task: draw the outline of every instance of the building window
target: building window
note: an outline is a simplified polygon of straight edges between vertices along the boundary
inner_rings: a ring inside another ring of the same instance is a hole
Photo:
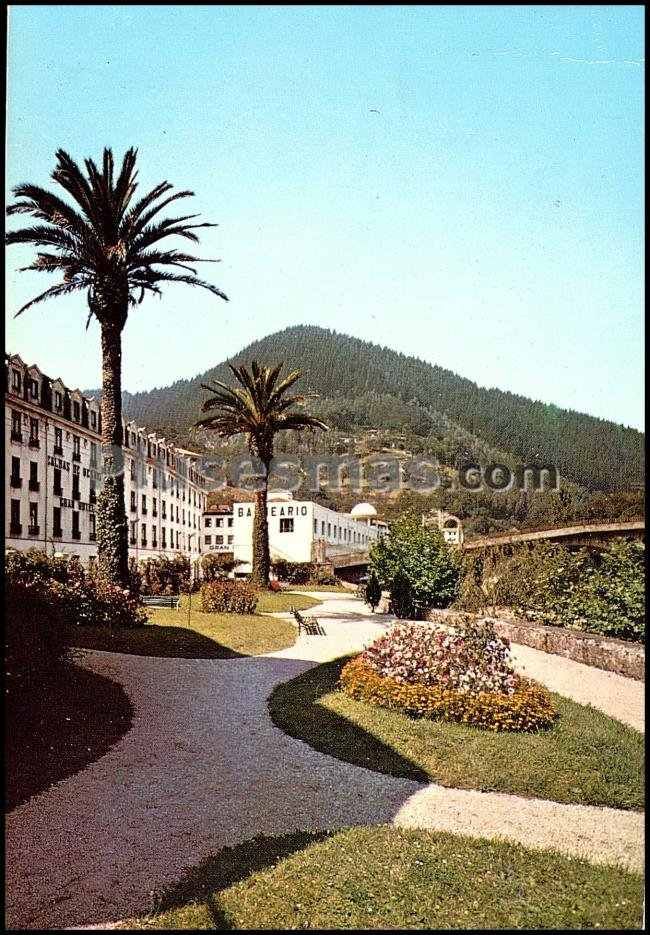
[[[60,469],[54,468],[54,474],[53,491],[54,495],[61,496],[63,495],[63,491],[61,479],[62,473]]]
[[[29,507],[29,535],[38,535],[40,530],[38,523],[38,503],[30,502]]]
[[[90,530],[89,537],[90,541],[96,541],[96,513],[89,513]]]
[[[142,523],[141,532],[141,545],[143,546],[147,546],[147,540],[146,525]]]
[[[161,501],[162,513],[162,519],[166,519],[167,518],[166,509],[166,501]]]
[[[79,475],[73,475],[72,480],[72,500],[80,500],[80,480]]]
[[[58,455],[63,455],[63,440],[62,429],[55,427],[54,434],[55,434],[54,449],[54,453]]]
[[[228,528],[232,528],[233,524],[233,519],[232,517],[227,519],[227,524]]]
[[[96,469],[98,462],[98,456],[97,458],[98,451],[98,447],[95,442],[91,442],[90,447],[90,466]]]
[[[147,515],[147,505],[146,496],[142,494],[142,507],[141,509],[142,515]]]
[[[38,463],[36,462],[30,461],[30,471],[29,486],[29,490],[34,492],[38,492],[40,488],[40,485],[38,481]]]
[[[131,491],[130,496],[130,511],[132,512],[136,512],[137,508],[136,503],[136,495],[135,491]]]
[[[97,426],[97,416],[95,411],[91,409],[90,416],[91,429],[95,430]]]
[[[61,507],[53,507],[53,538],[61,538],[63,534],[61,522]]]
[[[18,488],[22,487],[22,479],[20,475],[21,465],[20,457],[12,456],[10,484],[12,488]]]
[[[22,442],[22,429],[21,414],[15,410],[12,410],[12,419],[11,440],[14,441]]]
[[[39,420],[36,418],[30,417],[30,430],[29,447],[40,448],[39,435]]]
[[[330,537],[331,537],[331,525],[328,521],[327,526],[327,536]]]
[[[75,422],[80,422],[80,405],[78,401],[73,401],[73,418]]]
[[[10,531],[12,535],[22,535],[22,526],[20,520],[20,500],[16,499],[11,499],[10,518]]]
[[[162,527],[161,531],[162,541],[161,546],[162,544],[162,549],[166,549],[166,528]]]
[[[92,479],[90,483],[89,496],[89,503],[95,504],[97,499],[95,483]]]
[[[72,461],[77,462],[81,462],[80,447],[80,437],[73,434],[73,446]]]
[[[212,536],[210,535],[206,535],[205,538],[205,542],[206,546],[210,546],[212,543]]]
[[[223,524],[223,520],[221,518],[217,518],[215,521],[215,525],[217,528],[221,528]]]
[[[55,391],[55,408],[56,412],[61,412],[63,403],[62,395],[59,391]]]
[[[72,538],[80,541],[81,535],[79,523],[79,511],[72,511]]]
[[[18,370],[12,369],[12,387],[14,392],[20,393],[22,380],[21,374]]]
[[[215,542],[218,546],[219,545],[223,544],[224,540],[223,535],[217,535],[215,538]]]
[[[315,520],[313,522],[313,529],[314,535],[317,535],[318,529],[318,522],[319,521]]]
[[[206,517],[205,520],[205,524],[204,524],[206,528],[211,528],[212,524],[212,520],[210,517]],[[217,521],[217,526],[219,523],[219,521]]]
[[[180,534],[178,530],[176,532],[176,548],[179,549],[180,547]]]
[[[179,521],[179,512],[178,505],[176,505],[175,512],[176,519],[176,523],[180,522]]]
[[[137,521],[130,521],[130,545],[136,545],[136,525]]]
[[[130,479],[134,481],[136,480],[136,464],[134,459],[130,459]]]
[[[294,518],[280,518],[280,525],[279,529],[280,533],[284,533],[288,532],[291,533],[294,531]]]
[[[30,394],[32,399],[38,400],[39,394],[38,380],[30,379]]]
[[[233,542],[233,535],[228,535],[227,539],[227,543],[230,544],[234,543]]]
[[[157,498],[152,498],[152,515],[153,517],[157,517],[158,513],[157,512]]]
[[[157,531],[155,526],[152,526],[152,546],[153,548],[157,548]]]

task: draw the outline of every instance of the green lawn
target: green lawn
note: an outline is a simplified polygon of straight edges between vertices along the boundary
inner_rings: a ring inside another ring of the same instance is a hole
[[[327,835],[299,833],[276,838],[262,838],[225,850],[189,873],[174,890],[163,897],[157,914],[123,923],[123,928],[142,929],[452,929],[637,929],[641,927],[643,887],[641,876],[616,868],[596,865],[548,851],[533,851],[517,845],[449,834],[381,827],[355,828]]]
[[[557,695],[552,696],[561,717],[552,729],[534,734],[495,733],[460,724],[413,718],[401,713],[353,700],[336,687],[343,659],[316,667],[275,689],[268,702],[274,724],[321,751],[349,762],[392,775],[437,782],[448,787],[504,792],[562,802],[608,806],[626,809],[642,809],[644,801],[643,735],[588,706],[583,706]]]
[[[296,594],[288,592],[279,592],[266,591],[262,592],[257,605],[257,613],[284,612],[288,612],[292,606],[296,609],[300,611],[306,610],[321,603],[318,599],[315,599],[304,594]]]
[[[193,608],[188,626],[187,609],[150,608],[148,612],[149,622],[141,627],[130,629],[111,629],[90,626],[68,627],[68,639],[71,646],[142,655],[164,657],[221,659],[272,652],[293,645],[297,630],[291,621],[259,615],[207,614]]]

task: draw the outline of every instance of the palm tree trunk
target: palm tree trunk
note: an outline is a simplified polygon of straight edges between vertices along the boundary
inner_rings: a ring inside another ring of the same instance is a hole
[[[269,464],[264,464],[265,471],[261,490],[256,491],[256,502],[253,531],[253,557],[251,581],[257,587],[267,588],[269,583],[270,565],[270,552],[268,526],[267,507]]]
[[[98,570],[107,580],[126,588],[129,583],[127,521],[124,499],[124,473],[121,380],[121,328],[110,325],[101,325],[102,366],[102,391],[101,402],[103,482],[97,505]]]

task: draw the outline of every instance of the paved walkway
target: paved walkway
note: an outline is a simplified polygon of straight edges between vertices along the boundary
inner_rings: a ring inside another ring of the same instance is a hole
[[[547,846],[592,859],[641,868],[643,851],[643,815],[611,809],[575,806],[505,795],[452,789],[390,777],[336,760],[283,733],[272,724],[265,703],[273,688],[320,662],[362,648],[391,623],[392,618],[369,614],[362,602],[333,593],[319,594],[324,604],[312,611],[324,622],[327,638],[303,636],[295,646],[270,655],[230,660],[165,659],[96,652],[87,654],[85,665],[124,684],[136,712],[131,730],[97,762],[13,810],[6,818],[6,925],[11,928],[77,927],[141,914],[151,907],[151,895],[174,883],[183,873],[225,846],[248,840],[261,833],[275,835],[298,829],[334,829],[351,825],[386,823],[458,831],[481,836],[506,836],[531,846]],[[600,707],[609,673],[598,673],[590,686]],[[583,665],[560,661],[578,667],[565,694],[578,690]],[[527,674],[537,675],[535,656],[526,655]],[[625,686],[636,702],[642,695],[642,685]],[[552,677],[540,662],[540,680]]]

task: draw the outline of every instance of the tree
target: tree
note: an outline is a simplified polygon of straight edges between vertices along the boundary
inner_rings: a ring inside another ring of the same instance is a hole
[[[270,567],[270,556],[267,514],[267,499],[270,467],[273,458],[275,437],[279,431],[313,429],[327,430],[328,426],[318,418],[295,410],[306,402],[303,395],[287,395],[288,390],[302,377],[302,370],[296,369],[280,380],[283,363],[273,367],[261,366],[253,359],[250,371],[244,366],[228,365],[240,386],[231,387],[218,380],[202,387],[214,395],[203,402],[202,411],[213,413],[197,421],[194,426],[215,431],[222,439],[241,434],[246,436],[250,454],[261,462],[263,469],[256,493],[256,505],[254,517],[252,582],[260,587],[268,587]]]
[[[138,201],[132,202],[137,188],[136,148],[126,150],[119,173],[115,174],[112,149],[105,148],[101,170],[91,159],[85,159],[85,175],[65,150],[58,149],[52,178],[75,204],[33,184],[20,184],[12,190],[17,200],[7,208],[8,215],[29,214],[40,223],[6,234],[6,244],[31,244],[38,248],[35,262],[23,269],[59,274],[62,279],[22,306],[16,315],[49,298],[85,291],[89,310],[86,328],[94,315],[100,325],[102,357],[101,423],[104,481],[98,501],[97,535],[99,568],[106,577],[125,586],[128,582],[127,520],[125,512],[122,445],[121,338],[131,306],[141,303],[146,293],[162,296],[162,287],[169,282],[201,287],[226,301],[228,297],[215,286],[197,277],[194,262],[209,262],[159,244],[168,237],[180,237],[198,244],[196,229],[217,226],[209,223],[187,223],[198,215],[160,219],[159,212],[174,201],[193,195],[189,190],[168,194],[174,186],[164,180]]]
[[[455,597],[459,578],[458,564],[452,552],[446,544],[439,530],[432,527],[423,527],[420,519],[415,513],[407,513],[389,525],[389,533],[374,544],[370,552],[369,575],[375,574],[381,587],[391,591],[391,611],[402,617],[417,618],[423,616],[429,608],[447,607]]]

